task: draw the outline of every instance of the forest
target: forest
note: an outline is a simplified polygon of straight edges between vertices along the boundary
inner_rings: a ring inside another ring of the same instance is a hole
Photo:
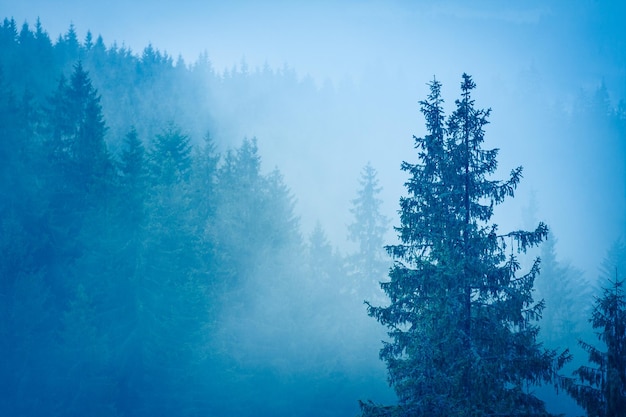
[[[557,256],[557,239],[529,201],[523,230],[499,230],[491,221],[495,206],[513,197],[523,171],[512,166],[509,180],[496,180],[498,151],[481,148],[491,111],[473,102],[474,79],[460,71],[460,99],[444,105],[441,88],[457,93],[455,86],[428,79],[430,92],[413,116],[426,127],[425,135],[406,140],[414,153],[391,167],[408,175],[401,203],[384,201],[378,167],[364,159],[352,177],[354,187],[339,215],[347,225],[326,224],[305,192],[307,187],[323,195],[314,179],[298,180],[298,195],[271,153],[283,148],[313,160],[323,147],[341,164],[344,144],[334,140],[350,131],[336,116],[356,92],[349,86],[318,85],[287,67],[249,69],[244,62],[222,73],[214,69],[206,53],[189,65],[149,44],[139,53],[88,34],[80,40],[73,26],[53,40],[39,21],[32,25],[5,17],[0,32],[0,416],[409,416],[568,415],[619,416],[626,407],[626,297],[622,288],[626,271],[626,241],[611,241],[598,273],[583,271]],[[626,105],[612,105],[604,86],[578,98],[570,113],[550,110],[551,127],[572,139],[601,135],[623,155],[626,148]],[[260,119],[286,125],[284,136],[272,143],[264,136],[237,137]],[[325,120],[329,137],[312,139],[300,131]],[[392,203],[399,217],[393,219],[384,206]],[[626,193],[626,177],[616,180]],[[358,121],[357,109],[345,117]]]

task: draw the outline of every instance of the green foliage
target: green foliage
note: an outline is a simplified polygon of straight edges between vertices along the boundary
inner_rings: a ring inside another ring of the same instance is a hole
[[[368,305],[368,313],[389,329],[390,342],[385,342],[379,356],[387,363],[389,379],[399,398],[398,407],[382,407],[371,404],[362,404],[363,415],[463,416],[496,415],[547,415],[544,405],[527,387],[552,380],[555,352],[544,350],[536,340],[539,329],[536,324],[544,304],[533,302],[532,291],[535,278],[539,272],[538,258],[527,273],[519,275],[520,265],[517,254],[541,242],[547,236],[547,227],[542,223],[533,231],[517,231],[501,234],[495,224],[490,223],[494,206],[512,197],[521,177],[522,167],[512,170],[509,179],[502,181],[488,179],[497,169],[497,149],[483,150],[484,130],[490,111],[476,109],[470,92],[476,87],[470,76],[463,74],[460,99],[456,101],[456,109],[448,118],[444,116],[441,84],[435,80],[431,84],[428,98],[420,103],[426,122],[427,134],[420,138],[414,137],[419,163],[403,162],[402,169],[411,175],[406,184],[408,195],[400,199],[400,226],[396,228],[400,243],[386,248],[395,260],[387,281],[380,285],[390,300],[387,306]]]

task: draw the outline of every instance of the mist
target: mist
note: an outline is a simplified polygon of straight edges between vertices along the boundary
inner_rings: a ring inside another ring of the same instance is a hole
[[[181,315],[207,310],[206,325],[192,341],[208,350],[188,363],[202,363],[189,383],[214,394],[207,409],[221,415],[357,415],[359,399],[391,404],[396,399],[387,383],[385,365],[377,358],[386,330],[367,314],[363,299],[387,302],[375,282],[383,280],[392,260],[384,258],[382,272],[357,286],[349,261],[359,249],[349,232],[364,167],[369,164],[377,171],[381,215],[388,219],[382,245],[395,244],[400,196],[406,195],[407,174],[400,170],[401,161],[418,162],[413,137],[427,134],[420,106],[435,79],[443,83],[444,106],[450,113],[459,94],[462,73],[470,73],[478,86],[474,95],[477,108],[492,108],[485,134],[487,148],[499,148],[497,179],[506,177],[515,166],[524,166],[523,177],[514,199],[496,208],[495,222],[502,231],[532,228],[540,220],[549,226],[551,247],[535,253],[566,269],[578,286],[600,288],[608,254],[626,231],[626,53],[622,22],[626,7],[616,2],[546,2],[376,1],[318,2],[304,5],[279,2],[120,2],[65,1],[61,4],[31,0],[16,2],[0,0],[2,16],[33,29],[38,19],[53,43],[73,29],[81,45],[90,32],[95,43],[99,35],[108,51],[119,50],[139,63],[147,48],[165,56],[169,72],[153,84],[135,85],[123,75],[104,72],[105,65],[84,57],[84,66],[101,98],[107,148],[118,160],[126,148],[125,137],[132,127],[148,150],[156,137],[180,130],[194,149],[201,149],[208,134],[215,147],[216,167],[258,160],[257,180],[264,185],[241,185],[242,194],[258,186],[265,194],[249,204],[278,200],[254,232],[243,228],[233,236],[254,241],[285,215],[290,229],[258,253],[222,237],[214,241],[232,249],[232,259],[171,261],[174,267],[218,271],[233,279],[206,290],[211,301],[190,313],[181,306]],[[2,56],[3,72],[16,80],[13,89],[18,97],[35,86],[42,102],[53,94],[61,73],[69,80],[76,62],[65,61],[48,80],[34,80],[12,74],[13,57]],[[577,338],[593,333],[582,316],[570,332],[556,337],[562,323],[545,321],[548,334],[542,340],[553,348],[575,347]],[[210,236],[225,236],[231,210],[243,208],[221,196],[214,225],[200,232]],[[551,413],[581,413],[569,397],[540,388]],[[560,288],[538,277],[537,294],[546,299],[546,318],[562,300]],[[72,270],[92,270],[88,258],[70,255],[72,248],[57,253],[69,258]],[[60,262],[53,262],[32,273],[45,283],[47,274],[62,276]],[[587,313],[594,298],[575,298],[574,310]],[[43,296],[40,310],[67,313],[70,302],[48,310]],[[199,232],[185,230],[177,237],[182,240]],[[579,351],[574,363],[582,364],[586,357]],[[325,270],[315,269],[322,258]],[[158,372],[145,378],[166,377]],[[301,281],[289,274],[303,273]],[[173,354],[189,357],[187,350]]]
[[[229,130],[217,142],[235,143],[245,137],[258,137],[267,168],[279,167],[299,201],[299,212],[310,229],[319,216],[337,243],[342,240],[348,215],[345,209],[353,193],[359,170],[369,159],[379,171],[385,192],[386,213],[392,216],[397,208],[397,198],[403,191],[398,164],[412,152],[412,135],[420,135],[423,124],[417,105],[427,92],[427,83],[435,77],[443,82],[449,106],[453,104],[462,72],[473,74],[479,86],[478,104],[494,109],[487,137],[492,145],[501,149],[500,167],[506,172],[518,165],[526,167],[522,192],[536,192],[541,217],[569,248],[562,253],[585,268],[595,268],[609,244],[622,232],[614,226],[623,219],[623,159],[617,144],[600,142],[606,138],[589,139],[589,143],[574,143],[551,129],[549,112],[556,110],[568,114],[577,98],[593,95],[598,88],[605,85],[611,105],[616,108],[625,95],[623,41],[616,16],[623,12],[617,4],[605,5],[585,1],[572,5],[568,2],[527,2],[513,6],[486,1],[469,6],[454,2],[425,2],[415,5],[404,2],[347,2],[340,4],[299,5],[240,3],[230,6],[200,2],[145,4],[63,2],[63,12],[50,3],[27,1],[3,6],[6,15],[33,24],[39,17],[53,38],[74,24],[80,40],[89,31],[102,35],[107,45],[115,43],[139,54],[149,43],[175,59],[180,55],[191,66],[204,51],[217,74],[246,66],[248,72],[289,68],[305,87],[308,82],[324,92],[324,86],[335,90],[335,97],[325,98],[336,107],[331,114],[303,116],[304,129],[286,117],[266,112],[261,102],[272,94],[266,89],[257,93],[257,107],[247,102],[250,120],[234,120],[238,115],[220,115],[219,124]],[[322,142],[336,148],[315,150],[320,159],[310,158],[291,165],[303,145]],[[601,216],[589,215],[590,206],[611,211]],[[295,143],[290,153],[283,149],[283,142]],[[583,157],[588,151],[600,153],[593,160]],[[316,188],[325,190],[321,200],[312,191]],[[528,201],[527,195],[520,195],[516,202]],[[585,244],[575,237],[585,235]],[[603,161],[602,168],[592,161]]]

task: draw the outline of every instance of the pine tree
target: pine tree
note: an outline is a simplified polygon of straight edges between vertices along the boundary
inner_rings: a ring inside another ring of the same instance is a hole
[[[344,275],[343,266],[343,262],[340,255],[333,247],[320,223],[317,221],[308,238],[307,263],[314,286],[316,290],[325,289],[320,292],[325,293],[337,292],[338,283],[337,278]],[[329,289],[334,285],[334,290]]]
[[[602,296],[596,299],[590,321],[594,329],[600,329],[596,336],[606,346],[604,351],[580,339],[579,344],[589,355],[589,361],[597,365],[597,367],[581,366],[574,373],[575,379],[565,379],[565,387],[568,393],[586,410],[588,415],[592,417],[613,417],[622,416],[626,409],[626,295],[624,291],[624,280],[618,278],[618,266],[624,263],[625,246],[619,241],[609,254],[614,256],[620,251],[619,258],[611,260],[615,267],[615,280],[607,279],[608,286],[604,288]]]
[[[121,152],[119,154],[117,164],[117,169],[118,175],[117,179],[120,214],[124,218],[120,220],[127,220],[129,225],[136,227],[140,225],[143,215],[145,202],[148,196],[148,187],[150,182],[148,166],[148,157],[147,152],[134,126],[126,133],[123,140]]]
[[[183,410],[186,404],[193,409],[191,397],[196,395],[196,378],[206,336],[204,332],[207,320],[206,272],[200,269],[201,261],[195,222],[196,217],[192,205],[190,179],[192,175],[192,163],[190,139],[176,126],[171,124],[155,138],[147,152],[147,194],[143,207],[143,224],[137,240],[135,253],[129,254],[136,260],[130,271],[129,282],[132,310],[128,315],[133,331],[128,340],[129,347],[124,354],[129,360],[127,372],[123,374],[123,401],[129,401],[126,410],[135,415],[174,414],[187,415],[193,411]],[[127,177],[141,180],[141,147],[132,133],[127,140],[130,150],[135,150],[124,159],[135,163],[126,165]]]
[[[41,153],[34,134],[37,119],[28,94],[23,100],[18,100],[5,82],[4,72],[0,69],[0,188],[0,290],[0,355],[2,362],[0,369],[0,415],[40,415],[51,397],[45,388],[47,381],[57,368],[49,347],[55,343],[57,336],[54,326],[59,311],[51,297],[48,265],[52,242],[46,236],[43,218],[47,207],[47,201],[42,196],[40,161]]]
[[[78,62],[75,66],[69,81],[62,77],[59,81],[57,89],[50,101],[51,105],[48,114],[47,137],[50,156],[57,169],[67,176],[62,179],[75,186],[75,191],[81,194],[92,194],[100,192],[102,187],[109,180],[112,173],[112,166],[105,141],[105,136],[107,129],[102,112],[99,96],[82,64]]]
[[[541,248],[540,256],[542,263],[541,275],[542,279],[538,281],[535,289],[537,298],[545,300],[546,306],[541,320],[542,334],[540,338],[546,345],[554,347],[559,346],[567,346],[578,338],[584,330],[587,315],[590,310],[580,307],[585,305],[591,291],[591,287],[583,272],[569,264],[557,260],[555,247],[557,240],[551,232],[548,238]]]
[[[389,221],[380,211],[382,200],[378,197],[382,189],[379,185],[376,171],[369,162],[361,171],[360,186],[356,198],[352,200],[351,212],[355,219],[348,227],[348,238],[358,245],[356,252],[349,257],[350,271],[354,278],[353,287],[360,294],[364,294],[373,295],[372,284],[380,282],[384,278],[388,265],[384,250],[384,235],[387,229]]]
[[[555,352],[544,350],[536,340],[539,328],[534,323],[540,316],[543,304],[534,302],[531,291],[540,266],[538,258],[527,273],[518,276],[520,265],[517,254],[540,243],[547,235],[547,227],[541,222],[535,231],[516,231],[500,234],[496,224],[490,223],[494,207],[513,195],[522,175],[522,167],[512,170],[510,179],[501,181],[487,179],[496,171],[498,149],[486,150],[481,148],[490,110],[475,109],[471,93],[475,86],[470,76],[463,74],[460,99],[456,101],[456,109],[446,120],[442,106],[441,84],[433,79],[427,100],[420,102],[428,133],[423,138],[414,137],[420,163],[403,162],[402,169],[411,175],[406,184],[408,195],[400,199],[400,226],[396,228],[401,243],[387,247],[395,262],[389,273],[390,281],[380,284],[390,301],[388,306],[368,306],[368,313],[389,329],[390,342],[385,342],[379,356],[387,363],[389,379],[399,398],[398,406],[383,407],[370,403],[361,403],[364,415],[433,416],[546,415],[544,404],[528,390],[528,386],[552,379]]]
[[[60,34],[54,46],[59,64],[68,66],[79,60],[82,50],[82,48],[77,35],[75,26],[71,23],[67,31],[62,37]]]
[[[200,217],[199,221],[204,223],[215,214],[216,196],[216,178],[220,156],[216,149],[216,145],[210,134],[206,134],[202,143],[196,150],[193,160],[193,171],[192,182],[194,190],[194,205]]]
[[[264,257],[261,250],[267,247],[265,243],[266,235],[263,229],[265,222],[261,221],[265,213],[264,192],[266,188],[265,179],[261,172],[261,159],[258,151],[256,139],[251,140],[245,139],[238,149],[228,151],[225,156],[217,174],[217,195],[218,201],[216,213],[215,232],[218,238],[220,263],[223,268],[224,277],[228,276],[240,283],[247,282],[257,269],[258,265]],[[242,258],[247,261],[241,263]]]
[[[173,184],[188,181],[192,165],[192,161],[191,152],[192,148],[189,137],[182,132],[180,128],[171,123],[159,134],[157,134],[149,154],[149,167],[153,182],[163,185],[169,186]]]

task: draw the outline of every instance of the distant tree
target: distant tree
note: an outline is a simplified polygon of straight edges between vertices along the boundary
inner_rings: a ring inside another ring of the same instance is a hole
[[[153,181],[157,184],[164,185],[169,185],[183,181],[188,181],[192,166],[192,148],[189,137],[183,133],[181,129],[171,122],[160,134],[157,134],[149,151],[148,167]]]
[[[17,24],[14,18],[9,19],[4,17],[2,28],[2,36],[0,39],[8,44],[12,43],[18,39],[18,35]]]
[[[62,77],[54,94],[50,99],[44,117],[41,130],[42,140],[45,154],[39,161],[44,190],[42,197],[47,200],[46,225],[42,230],[52,242],[56,242],[51,248],[50,256],[45,258],[57,263],[59,279],[65,274],[63,263],[80,255],[84,249],[77,238],[86,235],[80,231],[86,225],[103,224],[98,217],[102,212],[103,205],[110,202],[113,189],[115,171],[105,141],[106,126],[103,117],[98,95],[82,65],[77,63],[69,81]]]
[[[44,220],[47,204],[45,189],[42,185],[41,150],[35,138],[35,126],[39,122],[28,96],[19,101],[5,82],[4,72],[0,70],[0,191],[0,293],[0,355],[2,362],[0,369],[0,415],[32,415],[41,414],[53,396],[49,394],[47,383],[57,368],[51,351],[57,337],[55,325],[59,311],[51,292],[48,266],[53,244],[46,233],[47,226]],[[33,395],[39,397],[37,402],[32,401]]]
[[[353,216],[353,221],[348,227],[348,238],[358,245],[357,250],[348,259],[352,274],[355,279],[354,290],[362,294],[364,289],[369,296],[374,292],[370,289],[383,279],[389,264],[384,249],[384,235],[387,230],[389,221],[385,216],[380,213],[380,207],[383,201],[378,197],[382,189],[378,184],[377,172],[369,162],[361,171],[360,186],[356,198],[352,200],[352,206],[350,210]]]
[[[206,134],[203,141],[199,147],[195,148],[195,152],[193,156],[193,170],[192,181],[194,204],[200,218],[199,220],[205,224],[210,217],[214,216],[217,202],[217,178],[218,164],[220,160],[220,156],[216,149],[216,145],[210,134]]]
[[[546,305],[540,322],[542,330],[540,337],[548,346],[555,347],[559,346],[565,347],[578,338],[584,330],[588,309],[584,308],[585,302],[591,295],[592,287],[584,276],[583,272],[568,264],[560,261],[556,258],[556,239],[551,233],[542,247],[540,252],[541,262],[541,277],[536,286],[536,298],[544,300]]]
[[[137,238],[137,234],[144,225],[146,210],[146,201],[148,197],[148,188],[149,180],[148,176],[147,157],[145,148],[138,136],[137,132],[134,127],[126,134],[123,143],[123,147],[119,157],[118,168],[119,172],[118,183],[119,187],[117,195],[119,200],[118,205],[118,221],[122,227],[121,233],[128,234],[128,238]]]
[[[88,30],[83,45],[86,51],[86,52],[90,52],[94,45],[93,40],[93,36],[90,30]]]
[[[98,94],[82,64],[78,61],[68,81],[62,78],[50,102],[42,132],[48,159],[47,171],[44,177],[47,187],[43,196],[47,201],[46,223],[41,232],[54,243],[50,251],[46,277],[52,284],[52,293],[61,313],[56,318],[57,341],[53,347],[55,370],[52,374],[50,390],[59,407],[73,415],[111,413],[110,392],[106,389],[114,383],[112,369],[112,338],[127,310],[127,303],[118,298],[128,288],[122,286],[125,269],[118,254],[123,247],[120,243],[118,217],[115,205],[117,188],[116,173],[105,140],[106,127]]]
[[[54,51],[52,43],[48,34],[43,28],[38,17],[35,26],[35,31],[34,35],[35,41],[34,50],[30,55],[33,62],[30,63],[34,75],[27,80],[32,87],[30,91],[34,94],[47,94],[49,88],[54,87],[54,81],[58,76],[56,69]]]
[[[133,126],[124,139],[124,147],[120,156],[120,162],[119,166],[123,180],[132,191],[137,191],[144,186],[145,178],[147,174],[145,149],[142,142],[139,138],[136,130]]]
[[[98,74],[101,78],[103,76],[105,71],[102,71],[103,67],[109,64],[106,59],[106,47],[103,40],[102,36],[99,35],[96,39],[95,43],[89,47],[86,56],[86,61],[89,65],[95,69],[100,69]],[[92,41],[89,37],[86,41]],[[88,36],[90,33],[88,31]]]
[[[66,175],[65,180],[73,184],[80,193],[95,193],[106,181],[111,179],[112,165],[105,140],[106,126],[102,112],[99,96],[82,64],[78,61],[68,83],[62,76],[56,91],[51,100],[46,134],[52,162]]]
[[[2,26],[0,28],[0,51],[3,51],[0,55],[0,63],[2,68],[6,75],[19,77],[17,73],[12,73],[10,64],[19,57],[19,49],[17,25],[14,19],[4,18]]]
[[[235,282],[242,283],[250,280],[254,274],[263,258],[263,250],[268,247],[264,243],[267,236],[262,232],[265,222],[261,221],[262,217],[266,215],[264,202],[265,180],[261,172],[261,158],[259,154],[256,139],[245,139],[239,148],[227,151],[217,173],[217,196],[218,202],[214,231],[220,251],[220,266],[224,268],[222,277],[230,276]]]
[[[343,276],[345,273],[343,269],[343,261],[339,253],[337,253],[328,239],[324,230],[321,224],[317,222],[314,227],[308,238],[307,253],[307,264],[309,268],[311,276],[313,288],[327,292],[331,291],[338,293],[339,285],[338,278]],[[329,289],[334,286],[334,291]]]
[[[196,377],[207,336],[203,331],[208,320],[207,271],[203,270],[195,221],[196,217],[191,197],[192,151],[189,137],[176,125],[170,124],[152,140],[146,152],[145,161],[147,174],[145,198],[136,200],[141,227],[129,225],[129,230],[135,228],[137,237],[128,235],[123,253],[127,272],[124,278],[129,308],[126,319],[127,344],[120,353],[125,365],[119,372],[120,400],[124,402],[125,411],[133,415],[178,414],[187,415],[196,412],[192,397],[198,393],[194,388],[198,383]],[[127,151],[124,158],[122,184],[129,188],[133,183],[141,190],[143,172],[140,143],[132,130],[126,139]]]
[[[298,229],[300,220],[295,216],[293,197],[285,184],[279,171],[275,170],[265,175],[261,171],[261,158],[259,154],[256,139],[245,139],[239,147],[226,153],[217,172],[216,195],[217,201],[214,219],[211,230],[217,250],[216,257],[217,266],[220,271],[220,282],[225,285],[223,296],[230,297],[229,291],[255,288],[263,279],[265,285],[270,285],[269,276],[272,281],[280,279],[293,263],[293,258],[286,255],[291,251],[299,253],[302,244]]]
[[[67,74],[75,63],[82,58],[83,52],[83,48],[79,40],[74,24],[72,23],[65,34],[58,36],[56,41],[54,44],[54,48],[58,66],[61,70],[63,74]]]
[[[590,320],[594,329],[600,329],[596,336],[606,346],[604,351],[580,339],[579,344],[589,355],[589,361],[597,366],[580,366],[574,373],[575,378],[566,380],[565,386],[569,394],[586,410],[588,415],[594,417],[613,417],[622,416],[626,408],[626,295],[624,291],[624,280],[618,278],[618,265],[623,266],[626,259],[626,247],[622,242],[618,242],[612,249],[614,256],[617,248],[621,249],[618,258],[609,259],[607,263],[613,263],[615,267],[615,279],[607,278],[608,286],[603,288],[603,292],[601,297],[596,298]]]
[[[522,167],[514,169],[509,179],[501,181],[487,179],[496,171],[498,149],[485,150],[481,147],[490,110],[476,110],[471,94],[476,85],[469,75],[463,74],[460,99],[456,101],[456,110],[446,120],[442,106],[441,85],[436,79],[430,83],[430,95],[420,106],[426,120],[427,135],[421,138],[414,137],[419,163],[403,162],[402,169],[411,175],[406,185],[409,195],[400,199],[400,226],[396,228],[401,243],[387,248],[396,261],[389,274],[390,281],[380,284],[389,299],[389,306],[368,306],[368,313],[388,328],[391,341],[385,342],[379,356],[387,363],[390,384],[394,387],[399,399],[398,406],[385,407],[362,402],[364,416],[429,416],[546,415],[545,404],[528,389],[530,385],[551,380],[556,353],[543,349],[536,339],[539,329],[535,323],[544,305],[533,301],[532,292],[534,280],[539,272],[538,258],[526,274],[518,275],[520,264],[516,254],[540,243],[547,236],[547,227],[541,222],[535,231],[514,231],[500,235],[497,225],[490,223],[494,206],[512,196],[521,178]]]

